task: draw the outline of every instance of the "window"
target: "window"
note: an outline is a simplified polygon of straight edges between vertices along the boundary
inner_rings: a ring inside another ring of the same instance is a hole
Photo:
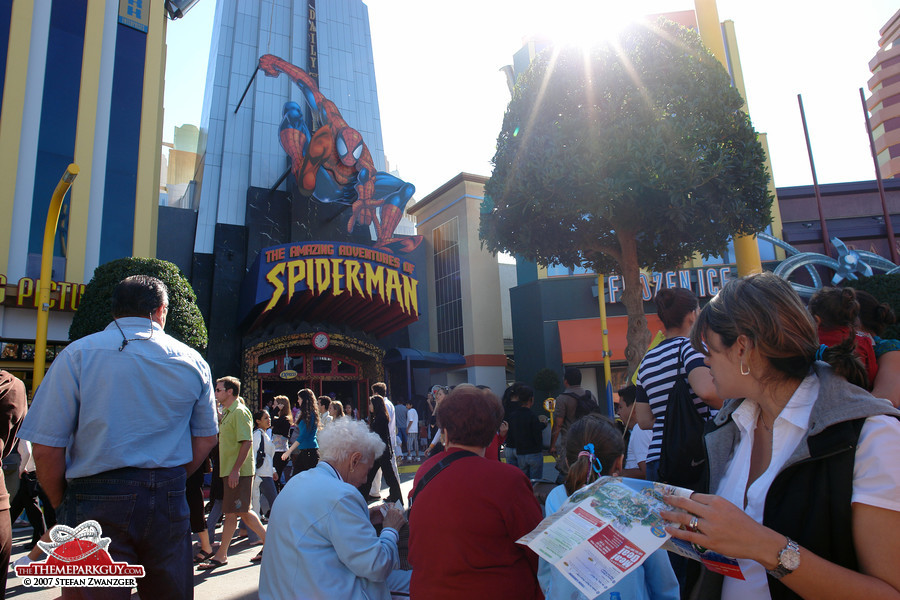
[[[287,362],[287,368],[302,373],[304,372],[304,357],[301,355],[297,356],[290,356]]]
[[[458,219],[454,218],[433,230],[435,287],[435,302],[438,345],[438,351],[463,354],[464,349],[460,268]]]
[[[357,369],[356,365],[339,359],[337,367],[337,374],[357,374]]]
[[[552,265],[547,267],[547,277],[568,276],[594,274],[592,270],[582,266],[572,268],[560,265]]]
[[[332,371],[332,358],[321,356],[314,356],[312,360],[313,370],[313,374],[330,374]]]
[[[275,373],[276,369],[276,359],[271,360],[263,363],[258,364],[258,374],[270,374]]]

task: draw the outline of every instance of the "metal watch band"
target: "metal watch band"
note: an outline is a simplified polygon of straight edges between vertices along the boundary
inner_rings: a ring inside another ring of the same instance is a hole
[[[775,569],[767,570],[768,575],[776,579],[780,579],[785,576],[793,572],[799,565],[799,546],[796,542],[789,538],[787,538],[787,545],[779,553],[778,558],[779,562]],[[796,566],[789,568],[784,564],[784,555],[789,552],[796,555]]]

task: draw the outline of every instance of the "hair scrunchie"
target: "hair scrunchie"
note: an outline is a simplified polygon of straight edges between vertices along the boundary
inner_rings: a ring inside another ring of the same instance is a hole
[[[824,360],[823,355],[824,357],[824,352],[828,347],[827,345],[823,344],[821,344],[818,349],[815,355],[815,359],[816,361],[820,361]]]
[[[601,476],[602,470],[602,463],[595,456],[595,448],[593,443],[589,443],[584,446],[584,450],[579,453],[578,458],[587,457],[593,471],[598,477]],[[588,481],[591,479],[588,476]]]

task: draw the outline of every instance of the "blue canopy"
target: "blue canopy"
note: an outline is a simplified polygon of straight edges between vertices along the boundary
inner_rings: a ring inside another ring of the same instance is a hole
[[[384,364],[390,364],[400,362],[409,362],[412,366],[417,368],[430,367],[455,366],[461,366],[466,364],[465,358],[461,355],[457,353],[440,353],[428,352],[410,348],[394,348],[387,351],[383,360]]]

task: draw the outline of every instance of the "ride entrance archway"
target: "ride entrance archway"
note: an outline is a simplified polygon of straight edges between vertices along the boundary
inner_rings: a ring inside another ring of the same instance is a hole
[[[243,365],[244,397],[253,408],[261,407],[277,395],[284,395],[295,402],[299,389],[310,388],[317,396],[325,394],[365,413],[370,384],[383,379],[383,350],[374,344],[343,334],[326,334],[323,342],[322,332],[308,332],[275,338],[255,344],[244,351]],[[317,338],[317,344],[313,345],[313,338]]]

